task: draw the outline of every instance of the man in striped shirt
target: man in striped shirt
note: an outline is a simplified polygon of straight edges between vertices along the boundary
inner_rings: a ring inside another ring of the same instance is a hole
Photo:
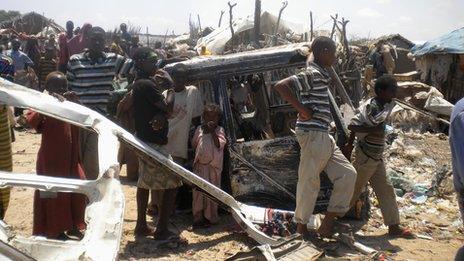
[[[328,37],[317,37],[311,47],[314,58],[305,71],[280,81],[274,87],[279,94],[297,110],[298,116],[296,127],[296,136],[301,149],[297,188],[295,217],[297,224],[297,232],[304,235],[308,235],[307,224],[313,212],[320,188],[320,173],[324,170],[334,185],[327,212],[323,221],[317,232],[320,236],[327,237],[331,236],[334,221],[337,216],[343,216],[348,210],[356,179],[356,171],[337,146],[333,138],[329,133],[329,127],[332,120],[329,104],[328,86],[330,78],[324,68],[332,66],[336,59],[336,44]]]
[[[82,53],[71,56],[68,64],[67,75],[70,89],[77,94],[81,103],[94,110],[106,115],[107,109],[107,104],[113,90],[113,80],[119,73],[125,61],[125,57],[112,53],[106,53],[103,51],[105,46],[105,31],[99,27],[93,27],[89,33],[89,49]]]
[[[89,34],[89,49],[82,53],[71,56],[68,63],[67,74],[70,89],[77,94],[81,103],[90,108],[104,115],[107,115],[107,105],[113,90],[113,80],[118,74],[126,59],[119,55],[111,53],[106,53],[103,51],[105,46],[105,31],[99,27],[91,27]],[[98,164],[98,135],[92,131],[80,131],[80,154],[87,179],[96,179],[99,173]]]

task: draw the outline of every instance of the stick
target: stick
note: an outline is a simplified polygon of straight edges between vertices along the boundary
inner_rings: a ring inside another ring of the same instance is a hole
[[[223,16],[225,12],[226,11],[221,10],[221,13],[218,24],[218,28],[221,27],[221,24]]]
[[[202,30],[200,17],[198,13],[197,15],[198,23],[199,27],[200,35],[202,34]]]
[[[413,110],[417,112],[422,115],[427,116],[439,121],[448,125],[450,125],[450,122],[444,119],[440,118],[436,116],[431,113],[423,111],[402,101],[395,98],[394,101],[399,105],[405,109],[408,109]]]
[[[229,22],[231,33],[231,38],[232,50],[234,47],[234,34],[233,23],[233,8],[238,4],[236,3],[232,5],[229,1],[228,3],[229,9]]]
[[[288,5],[288,1],[284,1],[286,2],[283,2],[281,9],[280,8],[279,13],[276,26],[274,36],[275,37],[274,41],[274,45],[277,44],[277,37],[278,31],[280,24],[281,17],[282,13],[284,10]]]
[[[349,22],[349,20],[345,20],[343,17],[341,22],[339,22],[342,27],[342,30],[343,44],[346,54],[346,65],[347,67],[349,60],[350,62],[351,55],[349,47],[349,43],[348,43],[346,31],[346,27]]]
[[[333,39],[334,33],[335,35],[335,30],[337,26],[338,18],[338,14],[335,14],[335,17],[331,16],[331,17],[334,21],[334,23],[332,29],[330,38]]]
[[[311,10],[310,13],[310,41],[313,41],[314,37],[313,24],[313,15]]]
[[[163,46],[164,48],[166,43],[168,32],[169,29],[167,29],[165,34],[163,44]]]
[[[148,25],[146,28],[147,43],[147,47],[149,47],[149,34],[147,33],[149,33],[148,29]]]
[[[260,21],[261,11],[261,0],[255,0],[255,4],[254,23],[254,40],[256,47],[260,47],[259,39],[260,37],[260,25],[261,19]]]
[[[353,110],[355,110],[354,106],[345,88],[338,75],[335,71],[333,67],[329,67],[328,70],[329,73],[331,77],[334,81],[337,92],[339,93],[344,103],[348,104]]]

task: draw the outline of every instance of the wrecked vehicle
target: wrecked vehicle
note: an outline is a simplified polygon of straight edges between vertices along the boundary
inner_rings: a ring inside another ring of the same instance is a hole
[[[99,153],[99,166],[100,172],[97,180],[79,180],[12,173],[0,171],[0,187],[27,187],[49,192],[80,193],[86,195],[89,201],[85,213],[85,220],[87,224],[87,229],[82,240],[78,241],[59,241],[36,236],[27,237],[19,236],[5,222],[0,222],[0,257],[11,260],[117,260],[120,243],[123,223],[124,207],[124,197],[118,177],[120,169],[117,159],[118,148],[121,142],[135,150],[139,156],[147,158],[154,165],[160,164],[168,168],[173,175],[178,175],[228,208],[239,225],[254,239],[261,244],[277,245],[283,241],[268,236],[257,229],[248,217],[252,215],[250,209],[257,209],[237,201],[230,195],[177,164],[151,148],[111,121],[100,114],[78,104],[66,101],[62,102],[51,96],[10,82],[0,78],[0,104],[31,109],[40,113],[98,133],[98,149],[106,153]]]
[[[208,56],[168,65],[164,68],[171,73],[181,68],[189,72],[188,76],[191,83],[198,86],[203,96],[204,103],[214,103],[219,104],[223,111],[222,125],[225,129],[229,140],[228,152],[229,156],[225,161],[229,166],[224,166],[223,177],[223,189],[230,192],[235,199],[248,204],[262,207],[293,211],[295,207],[295,197],[298,174],[299,156],[299,146],[293,134],[297,116],[297,112],[276,93],[272,87],[277,81],[297,73],[306,66],[307,58],[310,52],[307,42],[220,56]],[[325,173],[321,174],[321,188],[314,213],[322,213],[326,211],[332,190],[332,184]],[[344,126],[338,106],[332,96],[332,114],[338,116],[334,118],[338,131],[334,135],[342,145],[346,136],[346,126]]]

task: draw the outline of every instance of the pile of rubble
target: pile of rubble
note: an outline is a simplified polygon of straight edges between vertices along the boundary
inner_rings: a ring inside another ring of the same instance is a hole
[[[396,192],[401,216],[405,224],[410,227],[424,239],[450,239],[454,233],[462,233],[464,230],[460,219],[453,186],[451,167],[451,156],[448,138],[444,133],[436,134],[398,131],[390,134],[390,144],[387,150],[386,160],[387,170]],[[378,203],[374,199],[371,219],[377,227],[383,226],[380,211],[377,207]]]

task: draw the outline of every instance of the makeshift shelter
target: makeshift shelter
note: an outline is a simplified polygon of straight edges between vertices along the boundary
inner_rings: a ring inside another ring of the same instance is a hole
[[[202,46],[206,46],[206,49],[213,54],[222,54],[226,49],[226,47],[232,38],[229,23],[223,23],[223,25],[204,37],[200,38],[195,49],[200,50]],[[235,19],[232,24],[234,31],[234,39],[241,39],[236,42],[245,43],[250,43],[253,35],[254,21],[253,17],[249,16],[248,17]],[[260,32],[263,35],[274,35],[277,24],[278,17],[268,12],[261,13]],[[278,35],[284,36],[290,33],[302,34],[308,31],[305,25],[293,23],[281,19],[279,26]]]
[[[432,86],[436,86],[444,95],[447,100],[454,103],[464,96],[464,27],[427,42],[421,45],[417,45],[412,48],[411,53],[415,58],[416,66],[421,74],[421,80]]]
[[[414,45],[414,43],[399,34],[392,34],[394,35],[383,36],[371,42],[371,46],[375,46],[377,44],[382,41],[395,47],[397,55],[395,62],[396,65],[394,73],[399,74],[410,72],[415,70],[415,65],[413,60],[408,57],[408,54]]]
[[[39,34],[46,35],[53,33],[55,35],[66,30],[52,20],[40,14],[33,12],[29,12],[31,13],[24,14],[7,21],[0,23],[0,29],[10,29],[8,28],[14,29],[18,32],[22,32],[31,35],[35,35]]]

